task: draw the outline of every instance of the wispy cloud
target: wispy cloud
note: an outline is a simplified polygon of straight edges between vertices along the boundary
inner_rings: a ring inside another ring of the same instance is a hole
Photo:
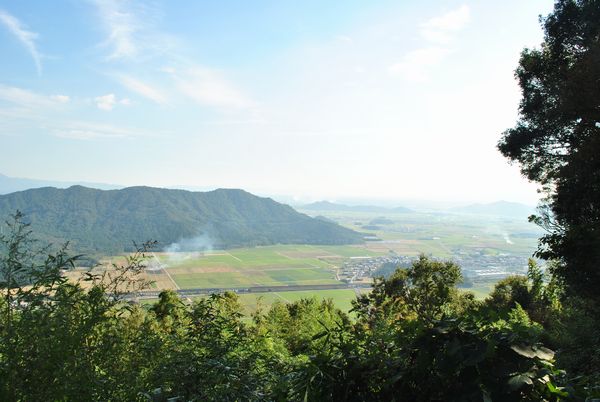
[[[130,105],[130,100],[126,98],[118,100],[116,95],[111,93],[106,95],[95,97],[94,101],[99,109],[106,111],[110,111],[114,109],[114,107],[120,104],[126,106]]]
[[[120,60],[139,61],[167,54],[179,43],[177,39],[157,29],[157,23],[160,18],[160,13],[151,5],[133,0],[92,0],[96,7],[102,25],[108,37],[100,45],[110,49],[106,60],[113,61]]]
[[[142,133],[129,129],[117,127],[111,125],[85,122],[73,122],[62,127],[52,128],[51,131],[53,135],[59,138],[78,140],[90,140],[113,139],[138,137],[142,135]]]
[[[54,107],[70,102],[70,97],[66,95],[44,95],[24,89],[0,84],[0,100],[21,106],[33,108],[48,107]]]
[[[3,10],[0,9],[0,23],[6,27],[22,44],[30,54],[34,61],[38,75],[40,75],[42,70],[42,65],[41,61],[42,55],[38,50],[35,41],[40,36],[36,33],[28,30],[17,18]]]
[[[450,45],[455,38],[456,34],[466,26],[470,19],[470,8],[466,5],[461,6],[442,15],[431,18],[420,25],[420,34],[428,44],[421,48],[410,51],[399,61],[391,65],[388,69],[390,73],[401,76],[406,80],[412,82],[423,82],[429,80],[430,69],[444,60],[446,56],[454,51]]]
[[[141,29],[141,24],[131,11],[126,8],[129,2],[114,0],[95,0],[94,2],[97,8],[108,35],[105,45],[109,46],[113,49],[108,57],[110,59],[128,58],[137,56],[139,50],[137,45],[136,34]]]
[[[131,91],[138,94],[159,104],[163,104],[167,102],[167,98],[161,91],[154,87],[136,78],[126,75],[119,75],[118,78],[119,82],[126,88]]]
[[[109,111],[118,105],[126,106],[132,102],[126,98],[119,99],[114,93],[90,99],[72,101],[68,95],[46,95],[20,88],[0,84],[0,125],[4,125],[7,129],[17,127],[36,127],[36,132],[47,132],[56,137],[81,140],[88,140],[158,136],[162,134],[155,132],[151,133],[135,129],[82,120],[73,120],[73,111],[78,110],[78,106],[89,106],[91,100],[98,108]]]
[[[389,71],[393,74],[398,74],[404,77],[406,80],[414,82],[422,82],[427,80],[429,75],[429,67],[438,64],[451,51],[441,47],[428,47],[408,52],[401,61],[390,66]]]
[[[257,105],[241,91],[220,72],[216,70],[198,66],[187,70],[183,73],[174,73],[173,75],[177,83],[177,88],[186,96],[202,105],[219,108],[228,108],[241,109],[250,108]]]
[[[108,35],[103,45],[111,48],[108,60],[117,60],[137,62],[136,67],[141,65],[138,61],[145,60],[144,67],[158,60],[162,63],[167,63],[168,67],[156,69],[162,73],[160,77],[154,76],[151,81],[138,77],[139,70],[132,68],[131,64],[124,66],[127,70],[113,75],[126,89],[158,104],[165,104],[182,96],[202,105],[215,108],[234,109],[248,109],[256,104],[220,71],[194,62],[190,62],[181,50],[179,39],[162,31],[158,27],[160,11],[134,0],[92,0],[98,9],[98,13]],[[96,105],[104,110],[111,110],[115,104],[109,96]],[[166,89],[165,75],[170,88]],[[162,88],[155,83],[163,83]],[[149,77],[147,72],[142,77]]]
[[[448,12],[440,16],[435,17],[421,24],[421,34],[426,40],[443,44],[448,43],[454,39],[455,33],[463,29],[470,19],[470,10],[467,5],[463,5],[457,9]]]
[[[107,111],[111,111],[117,103],[116,96],[113,94],[108,94],[106,95],[100,96],[95,98],[94,100],[96,104],[99,109]]]
[[[66,95],[51,95],[50,98],[51,99],[59,103],[65,104],[70,102],[70,97]]]

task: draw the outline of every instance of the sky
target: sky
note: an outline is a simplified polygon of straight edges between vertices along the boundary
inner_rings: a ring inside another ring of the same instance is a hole
[[[552,0],[465,1],[408,1],[310,0],[236,1],[0,0],[0,173],[14,177],[133,185],[242,188],[262,195],[279,194],[306,200],[347,198],[462,200],[488,202],[500,199],[535,204],[538,197],[535,185],[526,181],[495,149],[502,132],[516,123],[520,93],[513,74],[522,48],[539,46],[543,36],[537,17],[552,12]]]

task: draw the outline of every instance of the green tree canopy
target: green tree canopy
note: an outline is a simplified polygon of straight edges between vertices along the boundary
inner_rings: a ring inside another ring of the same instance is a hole
[[[600,284],[600,50],[600,0],[557,0],[553,13],[542,20],[545,36],[540,49],[524,49],[516,73],[522,92],[520,115],[515,127],[506,131],[498,145],[501,152],[512,161],[518,162],[524,175],[542,185],[547,195],[546,209],[536,220],[550,231],[542,239],[538,253],[541,257],[559,259],[562,263],[556,266],[556,273],[564,279],[571,293],[598,299]]]

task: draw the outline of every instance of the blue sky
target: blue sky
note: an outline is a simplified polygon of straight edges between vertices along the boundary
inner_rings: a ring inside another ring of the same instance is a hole
[[[405,199],[411,198],[486,201],[501,199],[535,203],[535,186],[521,178],[516,166],[509,166],[494,147],[503,131],[515,123],[520,92],[512,75],[521,49],[538,45],[543,36],[536,18],[551,11],[552,1],[351,1],[84,1],[0,0],[0,150],[0,173],[16,177],[156,186],[237,187],[264,194],[285,194],[305,199],[338,199],[346,197]]]

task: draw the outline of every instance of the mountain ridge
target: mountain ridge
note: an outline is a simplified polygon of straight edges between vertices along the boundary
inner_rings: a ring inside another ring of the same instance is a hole
[[[322,211],[339,211],[360,212],[389,213],[408,213],[413,212],[411,209],[403,207],[395,207],[391,208],[371,205],[352,205],[339,204],[327,201],[319,201],[297,207],[301,210]]]
[[[349,244],[362,242],[362,236],[358,233],[333,223],[318,220],[297,212],[288,205],[281,204],[269,198],[259,197],[240,189],[219,189],[207,192],[197,192],[141,186],[110,190],[101,190],[78,185],[63,189],[47,187],[26,190],[0,196],[0,215],[5,219],[17,210],[23,211],[39,239],[56,243],[71,241],[75,250],[90,253],[116,253],[131,250],[133,241],[158,240],[160,249],[189,238],[204,236],[210,239],[210,248],[226,248],[265,245],[281,243],[330,244]]]
[[[103,183],[61,181],[57,180],[48,180],[12,177],[0,173],[0,195],[3,195],[36,188],[52,187],[59,188],[68,188],[73,186],[80,185],[90,188],[105,190],[119,189],[124,187],[116,185]]]

